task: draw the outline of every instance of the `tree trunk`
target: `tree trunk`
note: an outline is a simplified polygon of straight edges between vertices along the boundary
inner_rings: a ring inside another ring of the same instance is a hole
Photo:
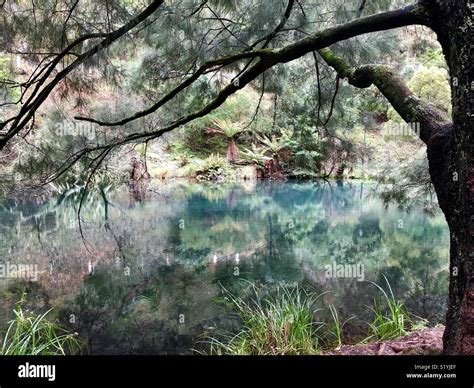
[[[232,137],[229,141],[227,152],[227,161],[232,163],[233,162],[239,157],[240,153],[235,141]]]
[[[341,78],[348,78],[350,84],[364,89],[374,83],[377,87],[406,122],[420,124],[420,137],[427,145],[430,174],[437,193],[440,207],[444,213],[450,230],[450,278],[449,301],[444,338],[444,353],[449,354],[474,354],[474,163],[473,140],[474,67],[472,61],[474,54],[474,33],[472,23],[472,12],[466,0],[425,0],[420,3],[429,25],[436,33],[441,44],[450,71],[452,96],[453,118],[452,123],[432,105],[421,101],[391,69],[377,65],[362,66],[356,69],[352,68],[340,57],[335,56],[329,48],[317,50],[325,61],[336,70]]]
[[[336,179],[341,180],[339,179],[343,179],[344,174],[346,166],[346,165],[343,161],[339,166],[336,172]]]
[[[474,181],[473,124],[474,80],[474,65],[472,61],[474,54],[474,33],[472,25],[472,13],[466,1],[458,0],[433,2],[434,29],[442,46],[450,70],[453,112],[453,126],[435,134],[428,142],[428,157],[430,165],[430,173],[437,192],[440,205],[446,217],[450,231],[450,278],[449,301],[444,338],[444,353],[449,354],[474,354]]]

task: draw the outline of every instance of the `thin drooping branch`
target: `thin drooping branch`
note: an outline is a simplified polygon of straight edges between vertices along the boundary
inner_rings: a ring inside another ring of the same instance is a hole
[[[273,31],[262,38],[256,41],[250,45],[249,50],[255,49],[255,47],[263,41],[263,43],[259,49],[265,49],[278,34],[285,26],[290,16],[293,9],[294,4],[294,0],[289,0],[287,6],[280,22],[273,30]],[[251,58],[245,65],[242,70],[239,71],[232,81],[234,81],[250,67],[254,63],[254,58]]]
[[[330,106],[327,118],[326,119],[322,125],[324,126],[322,127],[326,127],[332,117],[336,101],[336,99],[339,89],[340,78],[339,73],[336,77],[335,84],[335,88],[332,99],[331,100]]]
[[[410,90],[402,78],[397,75],[394,70],[382,65],[366,65],[356,68],[350,67],[343,58],[332,53],[331,49],[326,48],[318,50],[318,52],[327,64],[335,69],[340,78],[347,78],[349,83],[354,86],[360,88],[366,88],[374,84],[387,99],[393,107],[407,123],[419,123],[420,127],[420,137],[423,142],[427,143],[433,133],[450,124],[449,118],[441,111],[431,104],[423,101]]]
[[[243,129],[245,130],[249,128],[255,121],[257,118],[258,114],[260,111],[262,102],[265,92],[265,73],[262,73],[262,83],[260,96],[258,101],[257,106],[251,120],[245,125]]]
[[[107,34],[99,33],[85,35],[77,39],[69,45],[48,65],[47,70],[37,84],[35,88],[17,115],[0,123],[0,131],[8,124],[12,122],[7,132],[0,137],[0,150],[2,150],[9,141],[25,127],[32,118],[37,110],[43,103],[60,81],[61,81],[70,73],[98,53],[110,46],[110,45],[149,17],[160,7],[164,0],[153,0],[151,4],[135,17],[121,27]],[[56,74],[54,78],[41,89],[50,77],[56,66],[62,59],[70,53],[73,48],[83,41],[100,37],[104,38],[103,40],[84,53],[78,56],[72,63]]]
[[[318,59],[316,54],[313,50],[312,55],[314,60],[316,73],[316,77],[318,96],[317,106],[316,119],[316,123],[320,125],[321,119],[322,95],[321,80]]]
[[[289,0],[286,8],[282,18],[279,24],[275,27],[273,31],[264,37],[254,42],[250,47],[252,49],[256,47],[259,43],[264,42],[261,48],[266,48],[274,37],[282,30],[289,18],[291,14],[295,1],[296,0]]]

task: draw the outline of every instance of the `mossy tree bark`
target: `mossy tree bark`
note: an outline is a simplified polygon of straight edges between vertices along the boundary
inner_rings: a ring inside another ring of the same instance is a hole
[[[432,105],[422,101],[410,91],[402,79],[389,68],[379,65],[368,65],[355,69],[348,66],[344,59],[335,55],[327,48],[318,51],[324,60],[337,71],[341,78],[347,78],[350,84],[360,88],[366,88],[373,84],[377,87],[407,123],[420,123],[420,138],[426,143],[429,165],[430,175],[438,197],[440,207],[445,215],[450,231],[450,277],[449,300],[444,337],[444,353],[449,354],[474,354],[474,144],[473,124],[474,120],[474,42],[473,16],[474,6],[470,7],[466,0],[451,0],[449,1],[427,1],[423,2],[430,19],[429,26],[436,32],[443,49],[450,72],[452,95],[453,117],[452,122]]]
[[[474,354],[474,155],[473,151],[474,145],[473,123],[474,119],[474,40],[473,17],[474,6],[465,0],[452,0],[448,1],[436,1],[433,7],[433,27],[442,46],[450,72],[452,89],[453,127],[432,137],[429,142],[428,153],[430,164],[430,173],[438,195],[440,204],[449,225],[451,237],[450,256],[450,277],[449,304],[444,341],[444,351],[448,354]]]

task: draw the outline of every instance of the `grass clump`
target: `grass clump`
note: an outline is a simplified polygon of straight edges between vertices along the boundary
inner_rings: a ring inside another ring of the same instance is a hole
[[[426,323],[422,321],[416,322],[408,311],[404,302],[396,298],[390,285],[387,278],[384,276],[388,288],[388,292],[375,283],[371,283],[381,291],[383,303],[386,307],[385,311],[382,307],[382,302],[375,300],[373,310],[375,314],[375,318],[369,325],[369,335],[365,341],[376,339],[378,341],[383,341],[395,339],[406,335],[412,330],[422,328]]]
[[[213,338],[209,341],[211,348],[210,353],[218,355],[302,355],[315,354],[319,353],[317,332],[321,325],[314,320],[314,306],[317,298],[297,288],[283,287],[279,288],[276,296],[261,298],[254,286],[255,297],[248,302],[231,294],[225,290],[226,298],[236,309],[243,322],[243,328],[238,334],[232,337],[228,337],[226,343]]]
[[[328,331],[333,337],[333,342],[338,350],[343,344],[343,329],[347,322],[348,322],[355,317],[352,317],[342,322],[335,306],[331,304],[329,307],[332,319],[332,323],[327,326],[329,326]]]
[[[15,318],[9,322],[9,326],[2,341],[2,345],[0,349],[0,355],[64,355],[78,351],[82,346],[81,342],[75,335],[70,333],[57,322],[48,320],[48,317],[52,311],[51,309],[40,315],[35,315],[24,311],[23,306],[25,299],[24,294],[14,310]]]
[[[253,291],[255,296],[249,300],[234,296],[224,288],[225,297],[242,321],[242,329],[235,335],[214,336],[204,342],[210,345],[210,354],[219,355],[309,355],[318,354],[331,350],[339,350],[344,344],[344,333],[346,324],[356,317],[344,320],[340,317],[337,309],[333,304],[328,305],[330,316],[329,322],[315,320],[315,306],[317,297],[302,290],[298,287],[279,286],[274,296],[266,296],[252,284]],[[387,290],[372,282],[381,293],[381,301],[376,299],[372,309],[375,313],[375,317],[372,322],[368,322],[369,327],[368,336],[357,344],[362,344],[375,341],[383,341],[392,340],[406,335],[411,332],[425,328],[427,322],[409,313],[404,302],[396,298],[386,276]],[[367,322],[360,322],[365,326]]]

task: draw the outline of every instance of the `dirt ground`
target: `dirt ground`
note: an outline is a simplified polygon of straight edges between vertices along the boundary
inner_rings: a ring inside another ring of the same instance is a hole
[[[432,355],[441,354],[443,346],[442,338],[444,330],[444,326],[437,326],[437,327],[420,330],[403,337],[393,340],[378,343],[374,343],[353,345],[343,345],[340,349],[331,351],[325,354],[332,355]]]

